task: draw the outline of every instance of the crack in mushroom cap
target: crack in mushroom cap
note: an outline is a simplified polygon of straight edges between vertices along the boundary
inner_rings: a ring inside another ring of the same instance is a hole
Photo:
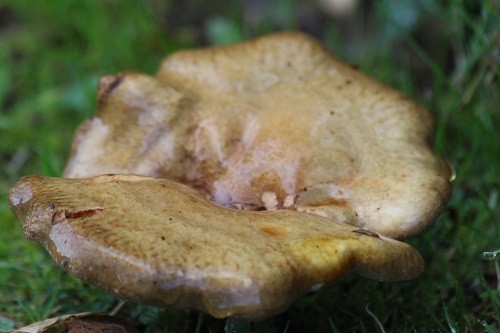
[[[127,298],[152,304],[196,308],[217,317],[237,316],[247,318],[261,318],[281,312],[297,297],[318,284],[327,283],[350,270],[367,277],[385,281],[404,280],[417,276],[423,270],[423,262],[418,252],[409,245],[366,230],[334,222],[319,216],[288,210],[266,212],[240,211],[219,206],[191,188],[173,181],[132,175],[103,175],[86,179],[67,179],[32,176],[21,178],[10,191],[9,198],[11,208],[23,225],[25,235],[44,244],[58,263],[66,270],[89,282]]]
[[[451,171],[447,163],[432,151],[433,121],[429,112],[398,92],[366,76],[351,66],[341,63],[314,39],[299,33],[282,33],[229,46],[178,52],[166,58],[155,77],[131,72],[102,77],[99,88],[99,106],[96,115],[81,126],[76,136],[70,158],[64,173],[65,177],[86,177],[109,173],[137,174],[171,179],[191,186],[222,206],[248,210],[279,209],[296,210],[325,217],[333,221],[346,223],[399,239],[417,234],[434,220],[449,196]]]

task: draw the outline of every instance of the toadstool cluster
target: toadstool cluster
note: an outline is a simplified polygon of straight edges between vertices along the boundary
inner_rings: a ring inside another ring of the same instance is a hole
[[[151,304],[200,309],[216,317],[236,316],[251,319],[262,318],[282,312],[299,296],[350,271],[381,281],[409,280],[421,273],[424,263],[417,250],[400,240],[418,233],[434,220],[449,196],[452,172],[446,161],[432,152],[433,121],[430,113],[400,93],[372,79],[353,67],[336,60],[319,42],[301,33],[281,33],[229,46],[178,52],[166,58],[155,76],[127,72],[101,78],[98,87],[98,112],[78,129],[63,178],[28,176],[18,181],[9,193],[10,206],[22,224],[26,237],[42,242],[62,268],[86,281],[133,300]]]

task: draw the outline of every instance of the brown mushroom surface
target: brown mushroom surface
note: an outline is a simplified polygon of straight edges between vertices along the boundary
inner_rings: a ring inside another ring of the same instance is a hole
[[[65,177],[86,177],[109,173],[135,174],[172,179],[194,187],[220,205],[242,209],[261,210],[285,209],[302,211],[371,230],[393,238],[401,239],[417,233],[434,220],[449,195],[450,169],[444,160],[434,154],[430,148],[433,120],[428,112],[400,93],[366,76],[351,66],[339,62],[316,41],[305,35],[297,33],[283,33],[229,46],[199,50],[178,52],[166,59],[155,77],[134,73],[124,73],[102,78],[99,87],[99,105],[97,114],[79,129],[65,173]]]
[[[131,299],[152,304],[197,308],[217,317],[235,315],[247,318],[261,318],[281,312],[298,296],[315,286],[327,283],[350,270],[371,278],[386,281],[411,279],[423,270],[423,262],[418,252],[409,245],[362,229],[338,223],[315,215],[285,210],[270,212],[240,211],[219,206],[187,186],[169,180],[129,175],[107,175],[86,179],[65,179],[34,176],[22,178],[9,193],[11,208],[22,222],[25,236],[43,243],[63,268],[89,282]]]
[[[229,46],[175,53],[165,60],[155,77],[131,72],[101,78],[98,92],[99,104],[97,114],[78,129],[64,176],[77,179],[62,179],[34,176],[23,178],[9,191],[10,206],[21,222],[26,236],[42,242],[60,265],[73,274],[122,296],[143,302],[201,309],[219,318],[234,315],[247,318],[261,318],[281,312],[298,296],[349,271],[383,281],[411,279],[423,270],[423,261],[414,248],[396,240],[418,233],[434,219],[449,196],[451,172],[446,162],[431,150],[432,118],[428,112],[398,92],[377,82],[350,66],[339,62],[312,38],[299,33],[283,33]]]

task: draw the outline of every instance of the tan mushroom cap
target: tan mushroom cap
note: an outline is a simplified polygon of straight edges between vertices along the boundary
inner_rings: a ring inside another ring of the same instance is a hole
[[[217,317],[234,315],[246,318],[260,318],[281,312],[299,295],[319,284],[326,283],[350,270],[365,276],[380,280],[397,280],[413,278],[423,270],[423,262],[418,252],[409,245],[362,229],[334,222],[319,216],[286,210],[270,212],[239,211],[222,207],[205,198],[193,189],[170,180],[128,175],[105,175],[87,179],[66,179],[32,176],[21,179],[12,189],[9,194],[11,208],[22,222],[25,235],[44,244],[58,263],[65,269],[86,281],[102,287],[124,297],[153,304],[197,308]]]
[[[79,129],[65,173],[65,177],[86,177],[109,173],[135,174],[172,179],[193,187],[220,205],[246,210],[285,209],[310,213],[400,239],[416,234],[433,221],[449,196],[451,171],[446,162],[432,151],[433,121],[429,112],[398,92],[366,76],[356,69],[337,60],[314,39],[299,33],[283,33],[225,47],[179,52],[166,58],[156,76],[128,73],[101,78],[99,90],[99,105],[97,114]]]

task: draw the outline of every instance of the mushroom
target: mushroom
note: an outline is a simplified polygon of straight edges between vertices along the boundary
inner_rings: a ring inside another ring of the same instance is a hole
[[[349,271],[383,281],[407,280],[416,276],[423,270],[423,260],[415,249],[399,240],[418,233],[433,221],[449,196],[452,172],[447,163],[430,149],[433,121],[430,114],[405,96],[335,59],[317,41],[301,33],[282,33],[229,46],[175,53],[166,58],[155,77],[136,73],[123,73],[102,78],[98,90],[98,112],[78,130],[63,179],[34,176],[22,178],[9,192],[10,207],[22,222],[25,235],[44,243],[59,264],[73,274],[127,298],[143,302],[201,309],[216,317],[262,318],[281,312],[298,296]]]

